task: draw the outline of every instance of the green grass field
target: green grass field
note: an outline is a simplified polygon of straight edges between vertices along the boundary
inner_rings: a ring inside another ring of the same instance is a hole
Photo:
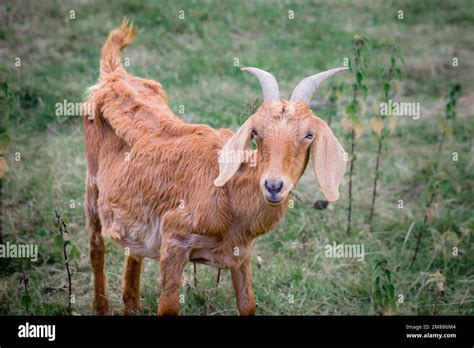
[[[377,315],[376,261],[385,258],[394,289],[392,299],[399,300],[393,312],[401,315],[434,314],[474,314],[474,213],[474,162],[473,158],[474,82],[474,3],[470,1],[243,1],[41,1],[4,1],[0,6],[2,17],[0,56],[2,85],[2,129],[13,139],[4,154],[9,168],[2,181],[2,242],[38,244],[39,261],[0,257],[0,314],[68,314],[68,281],[53,209],[58,207],[67,221],[73,251],[71,257],[73,313],[80,315],[92,314],[92,275],[88,258],[88,240],[83,203],[86,166],[80,117],[55,117],[55,103],[81,101],[86,90],[98,77],[100,49],[109,32],[126,16],[133,20],[138,32],[135,42],[124,53],[130,73],[160,81],[168,94],[171,107],[176,113],[184,106],[183,120],[236,130],[261,92],[257,82],[234,65],[259,67],[275,74],[285,99],[303,77],[340,65],[351,53],[354,34],[368,38],[373,45],[364,51],[368,61],[367,82],[369,93],[365,113],[361,114],[365,132],[358,138],[353,183],[353,231],[347,235],[348,183],[343,183],[341,199],[324,210],[312,209],[313,202],[323,198],[310,167],[298,185],[304,202],[296,201],[279,226],[259,240],[253,256],[254,286],[259,315]],[[376,208],[372,226],[368,222],[378,141],[369,124],[384,90],[377,71],[390,64],[390,57],[380,44],[392,42],[400,47],[404,60],[401,80],[392,99],[421,103],[421,119],[399,119],[395,132],[388,138],[383,152]],[[216,288],[217,270],[197,264],[197,287],[191,263],[186,270],[181,291],[184,296],[182,315],[237,315],[229,271],[223,270]],[[112,314],[122,314],[121,280],[124,252],[108,240],[107,264],[108,292]],[[142,275],[142,315],[155,315],[160,288],[158,261],[147,260]],[[455,118],[440,155],[437,151],[440,134],[439,125],[451,85],[454,81],[463,84]],[[350,140],[342,124],[353,78],[348,74],[335,80],[347,84],[331,127],[348,152]],[[365,245],[364,263],[352,258],[327,258],[323,247],[334,242]],[[430,193],[425,192],[432,177],[446,179],[429,210],[428,224],[423,224]],[[419,231],[422,236],[417,261],[410,267]],[[328,82],[314,99],[327,99],[332,84]],[[315,107],[315,113],[327,119],[327,107]],[[458,57],[458,67],[453,66],[453,57]],[[180,10],[184,11],[185,19],[179,19]],[[294,19],[289,19],[289,11],[294,11]]]

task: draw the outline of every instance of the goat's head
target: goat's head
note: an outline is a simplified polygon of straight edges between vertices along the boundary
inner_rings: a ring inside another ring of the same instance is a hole
[[[259,79],[263,91],[264,101],[258,111],[247,120],[225,145],[220,154],[220,175],[214,182],[216,186],[222,186],[236,173],[242,163],[247,158],[246,153],[253,139],[257,144],[257,169],[260,187],[263,197],[268,204],[275,206],[279,205],[287,200],[288,195],[304,172],[311,153],[315,173],[322,191],[329,201],[336,201],[339,197],[339,186],[342,180],[345,168],[344,150],[327,124],[321,119],[314,115],[308,104],[314,94],[324,80],[348,69],[344,68],[334,69],[303,79],[295,89],[289,101],[280,99],[278,86],[275,78],[267,72],[256,68],[243,68]]]

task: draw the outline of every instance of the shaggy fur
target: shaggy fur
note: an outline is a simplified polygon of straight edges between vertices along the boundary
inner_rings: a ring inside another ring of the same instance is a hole
[[[264,103],[255,115],[251,116],[235,134],[227,129],[215,130],[206,125],[187,124],[176,117],[168,107],[166,96],[160,83],[135,77],[126,72],[120,62],[120,53],[135,37],[134,31],[125,20],[119,28],[111,32],[103,48],[100,63],[100,77],[86,101],[95,105],[95,113],[84,118],[85,146],[87,162],[87,217],[90,234],[90,254],[94,277],[94,307],[98,314],[108,314],[105,284],[103,237],[108,237],[124,247],[128,254],[124,275],[124,314],[130,314],[139,308],[139,283],[143,257],[159,259],[162,285],[159,307],[159,314],[179,314],[178,294],[183,270],[187,262],[197,262],[221,268],[230,268],[239,314],[254,315],[256,307],[251,284],[251,253],[257,237],[271,230],[282,217],[287,207],[290,193],[303,173],[311,153],[321,188],[330,201],[337,199],[339,185],[344,171],[343,150],[326,124],[314,116],[306,103],[290,103],[284,100]],[[246,150],[253,137],[259,148],[247,157],[257,161],[255,165],[238,156],[236,160],[226,162],[224,154]],[[269,201],[263,182],[277,179],[283,181],[283,188],[277,197],[279,202]],[[314,135],[314,139],[307,139],[308,131]]]

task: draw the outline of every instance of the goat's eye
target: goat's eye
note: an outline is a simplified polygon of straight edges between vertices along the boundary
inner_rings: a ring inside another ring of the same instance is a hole
[[[305,137],[304,139],[307,140],[311,140],[315,137],[314,136],[312,133],[308,133]]]
[[[251,136],[254,140],[258,135],[257,132],[254,130],[252,130],[251,132]]]

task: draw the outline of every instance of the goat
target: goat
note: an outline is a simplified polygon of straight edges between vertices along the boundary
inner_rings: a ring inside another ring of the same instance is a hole
[[[85,152],[87,161],[86,192],[86,213],[90,237],[90,256],[94,279],[94,295],[93,306],[97,314],[107,315],[109,307],[106,295],[104,236],[111,239],[127,250],[123,292],[124,314],[136,313],[140,305],[140,275],[144,256],[159,260],[162,287],[158,311],[160,315],[179,315],[179,291],[183,270],[188,261],[230,270],[239,315],[255,315],[256,307],[251,281],[251,253],[257,238],[275,227],[286,211],[292,191],[305,169],[311,153],[315,172],[322,191],[330,202],[337,200],[345,167],[344,150],[324,121],[314,115],[308,103],[322,81],[348,68],[335,69],[306,78],[295,89],[290,100],[281,100],[276,80],[271,74],[256,68],[243,69],[259,78],[264,97],[262,105],[235,133],[228,129],[215,130],[206,125],[185,123],[173,114],[168,105],[166,95],[159,83],[129,75],[121,64],[120,52],[132,42],[136,34],[126,18],[120,27],[110,33],[101,51],[99,80],[91,89],[85,102],[94,105],[93,111],[84,115]],[[248,150],[252,140],[257,142],[257,150]]]

